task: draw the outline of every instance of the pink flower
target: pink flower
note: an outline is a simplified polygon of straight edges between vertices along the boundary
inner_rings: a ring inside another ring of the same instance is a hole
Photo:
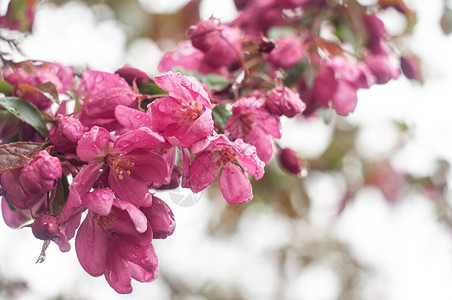
[[[146,205],[151,203],[152,199],[148,191],[148,187],[152,185],[158,186],[170,182],[171,172],[170,166],[162,156],[156,153],[159,147],[163,146],[164,141],[163,137],[156,133],[145,127],[130,131],[118,137],[114,143],[110,146],[109,140],[110,134],[106,129],[94,126],[89,131],[85,133],[79,141],[77,148],[77,155],[82,161],[93,162],[84,167],[97,174],[105,162],[108,167],[108,184],[123,201],[128,201],[136,205]],[[86,176],[80,172],[74,180],[76,182],[71,185],[75,190],[78,176]]]
[[[205,138],[212,133],[214,124],[212,117],[211,103],[208,95],[201,84],[195,78],[183,76],[169,72],[155,77],[155,83],[161,88],[168,91],[169,96],[158,99],[148,105],[148,111],[152,124],[153,129],[163,133],[164,136],[171,145],[181,147],[189,147],[197,141]]]
[[[158,66],[159,71],[166,72],[173,71],[175,67],[179,67],[187,70],[194,71],[198,72],[202,74],[214,73],[226,76],[228,75],[228,71],[225,66],[217,67],[210,65],[205,59],[204,53],[197,49],[193,47],[192,42],[187,40],[180,42],[175,50],[167,52],[163,57],[160,62]]]
[[[305,103],[301,100],[299,94],[284,86],[280,86],[273,89],[268,92],[266,96],[266,103],[269,111],[274,114],[279,115],[279,116],[284,115],[291,118],[298,114],[302,113],[306,107]]]
[[[22,84],[26,84],[35,87],[49,82],[55,85],[58,93],[64,93],[71,88],[74,78],[74,73],[72,67],[67,67],[54,63],[45,62],[40,64],[34,64],[28,61],[26,61],[18,65],[16,69],[3,71],[3,76],[4,80],[18,87],[15,93],[19,96],[32,103],[40,109],[47,109],[54,102],[42,93],[20,87]]]
[[[398,78],[400,74],[400,70],[391,65],[388,55],[370,55],[364,60],[367,66],[375,77],[377,84],[386,84],[389,80]]]
[[[80,121],[70,116],[66,116],[58,115],[49,133],[49,137],[56,150],[63,153],[71,153],[75,152],[78,140],[80,139],[84,132],[83,126]]]
[[[123,294],[132,292],[131,278],[144,282],[149,282],[157,278],[158,266],[158,260],[152,245],[153,232],[145,215],[136,206],[115,198],[112,192],[106,189],[100,189],[96,195],[91,195],[95,192],[86,195],[84,203],[90,205],[88,214],[78,230],[75,243],[76,250],[79,261],[85,271],[92,276],[98,276],[105,275],[106,280],[115,291]]]
[[[226,201],[231,204],[238,204],[245,203],[251,200],[253,196],[251,184],[241,169],[258,179],[262,178],[264,171],[264,164],[257,156],[255,147],[244,143],[241,139],[231,142],[225,135],[218,135],[210,138],[207,147],[203,141],[191,149],[197,155],[189,167],[189,184],[192,190],[196,193],[201,191],[208,187],[215,179],[220,169],[219,182],[220,189]]]
[[[274,66],[278,68],[289,68],[295,65],[302,59],[303,53],[302,44],[298,37],[294,36],[286,36],[276,42],[276,47],[268,56],[268,61]]]
[[[335,57],[329,62],[322,66],[316,78],[315,78],[313,87],[314,91],[315,99],[320,106],[334,108],[339,115],[347,115],[355,110],[357,103],[357,97],[356,93],[359,88],[369,88],[373,82],[374,78],[366,65],[359,63],[353,63],[340,56]]]
[[[131,88],[125,80],[117,75],[98,71],[88,70],[83,75],[81,84],[82,94],[82,98],[84,102],[81,115],[81,121],[84,125],[89,127],[96,126],[101,126],[109,130],[116,130],[120,127],[115,117],[115,106],[122,105],[129,107],[133,106],[136,102],[137,94],[133,92]]]
[[[232,140],[239,139],[243,139],[243,141],[256,147],[257,153],[260,159],[266,163],[269,162],[273,154],[273,147],[271,137],[281,138],[281,134],[280,121],[278,116],[272,114],[266,110],[264,100],[260,98],[249,97],[239,99],[234,105],[232,109],[232,115],[226,124],[225,128],[228,137]]]
[[[211,66],[216,67],[226,66],[228,68],[233,66],[239,62],[238,56],[242,49],[241,42],[241,30],[221,24],[216,19],[211,18],[207,20],[202,20],[195,26],[190,27],[188,31],[188,35],[191,40],[194,47],[202,51],[205,55],[205,59]]]

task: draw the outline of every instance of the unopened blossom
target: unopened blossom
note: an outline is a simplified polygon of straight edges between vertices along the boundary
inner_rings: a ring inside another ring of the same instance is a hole
[[[250,144],[256,147],[257,153],[260,159],[266,163],[269,162],[273,155],[273,145],[270,137],[281,138],[281,132],[279,116],[270,113],[266,108],[265,101],[261,98],[247,97],[237,100],[232,109],[232,115],[227,122],[225,128],[228,137],[232,140],[241,139],[246,143]]]
[[[279,116],[284,115],[291,118],[298,114],[302,113],[306,107],[305,103],[301,100],[299,94],[288,88],[284,86],[280,86],[273,89],[268,92],[266,96],[266,104],[270,112]]]
[[[59,159],[50,155],[47,151],[41,151],[30,160],[24,164],[20,177],[20,183],[25,191],[30,194],[36,194],[47,193],[56,187],[56,182],[62,175],[62,168]]]
[[[401,56],[400,59],[400,66],[403,73],[408,79],[412,79],[421,80],[422,78],[420,63],[418,59],[414,55],[412,56]]]
[[[195,78],[191,77],[183,76],[169,72],[155,77],[155,83],[161,88],[168,91],[169,96],[160,98],[152,102],[148,107],[148,111],[152,124],[152,128],[157,131],[162,133],[171,145],[181,147],[189,147],[197,141],[205,138],[213,132],[214,123],[213,122],[210,98],[202,85]]]
[[[302,59],[303,55],[303,51],[302,44],[298,37],[294,36],[286,36],[276,42],[276,46],[268,56],[268,61],[274,66],[278,68],[289,68],[295,65]]]
[[[19,209],[28,209],[43,201],[45,201],[47,192],[49,192],[56,187],[56,182],[62,175],[62,168],[59,159],[50,155],[45,151],[40,151],[40,152],[24,164],[23,168],[13,169],[2,174],[1,181],[2,187],[10,203],[15,207]]]
[[[388,35],[383,22],[377,16],[373,15],[368,15],[364,14],[362,19],[366,30],[367,30],[367,41],[366,46],[373,54],[378,55],[383,55],[387,54],[387,50],[385,48],[384,43]]]
[[[58,115],[49,133],[49,137],[56,150],[63,153],[71,153],[75,152],[78,140],[80,139],[84,132],[84,127],[79,120],[75,118],[70,116],[66,116]]]
[[[59,236],[60,232],[59,231],[58,219],[54,216],[49,214],[40,214],[34,221],[32,225],[32,232],[35,237],[42,240],[50,240],[55,238]]]
[[[238,63],[240,53],[242,49],[241,42],[241,30],[221,24],[216,20],[211,18],[207,20],[201,20],[196,26],[192,26],[188,31],[188,35],[191,40],[194,47],[204,53],[204,59],[211,65],[215,67],[220,67],[222,66],[231,67]]]
[[[136,68],[134,68],[126,64],[121,68],[115,71],[115,74],[119,75],[121,77],[131,86],[133,86],[134,81],[137,85],[140,85],[144,83],[152,82],[152,81],[146,73]]]
[[[137,95],[125,80],[118,75],[99,71],[88,70],[83,75],[81,85],[83,104],[81,116],[81,123],[88,127],[97,126],[101,126],[109,130],[117,130],[120,126],[115,117],[115,108],[119,105],[130,107],[135,106]]]
[[[251,184],[242,170],[258,179],[262,178],[264,171],[264,164],[257,155],[255,146],[244,143],[241,139],[231,142],[225,135],[218,135],[210,138],[207,147],[204,142],[200,142],[200,145],[195,145],[191,150],[197,155],[190,166],[189,173],[189,185],[193,192],[197,193],[208,187],[217,177],[218,170],[220,170],[219,180],[219,184],[221,192],[226,201],[231,204],[238,204],[245,203],[251,200],[253,196]]]
[[[166,184],[170,181],[171,171],[170,167],[164,158],[155,151],[165,143],[163,137],[146,127],[142,127],[138,129],[129,131],[117,138],[115,142],[110,145],[110,134],[106,129],[94,126],[90,131],[85,133],[79,141],[76,152],[79,158],[84,161],[91,163],[86,166],[92,169],[94,173],[98,172],[105,162],[108,167],[108,184],[123,201],[128,201],[136,205],[143,205],[150,204],[152,200],[148,192],[149,185],[158,185]],[[80,172],[75,178],[83,177]],[[70,186],[73,187],[75,183]]]
[[[278,160],[283,169],[290,173],[299,177],[303,176],[304,167],[301,161],[296,152],[289,148],[283,148],[285,149],[281,149],[278,153]]]

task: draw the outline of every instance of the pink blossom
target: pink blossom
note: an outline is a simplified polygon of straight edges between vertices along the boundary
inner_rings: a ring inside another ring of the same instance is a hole
[[[294,36],[286,36],[276,42],[276,46],[274,50],[268,55],[268,61],[274,66],[278,68],[289,68],[297,64],[303,57],[303,53],[302,44],[298,37]]]
[[[77,148],[77,154],[80,159],[87,162],[94,161],[87,166],[94,173],[98,173],[103,164],[106,163],[108,167],[108,184],[123,201],[128,201],[137,205],[146,205],[151,203],[152,199],[148,191],[149,185],[158,185],[166,184],[170,181],[171,171],[170,167],[164,158],[155,151],[164,143],[163,137],[156,133],[145,127],[130,131],[118,137],[114,143],[110,146],[109,139],[109,133],[106,129],[94,126],[90,131],[85,133],[79,141]],[[75,180],[71,187],[77,188],[76,182],[80,182]],[[75,178],[86,176],[80,173]]]
[[[291,118],[298,114],[302,113],[306,107],[305,103],[301,100],[299,94],[284,86],[280,86],[273,89],[268,92],[266,96],[266,103],[269,111],[274,114],[279,115],[279,116],[284,115]]]
[[[94,199],[108,199],[105,205],[100,205],[96,208],[91,207],[85,219],[78,230],[75,243],[76,250],[79,261],[86,272],[95,277],[105,275],[106,280],[115,291],[123,294],[132,292],[131,278],[145,282],[150,282],[156,278],[158,270],[158,260],[152,245],[153,232],[145,215],[135,206],[113,197],[109,190],[101,189]]]
[[[364,60],[367,66],[375,77],[377,84],[386,84],[389,80],[398,78],[400,74],[400,70],[391,65],[388,55],[370,55]]]
[[[159,71],[163,72],[167,72],[172,71],[176,67],[182,68],[186,70],[195,71],[204,74],[214,73],[226,76],[228,75],[228,69],[224,66],[216,67],[209,64],[205,59],[204,53],[197,49],[193,47],[191,41],[186,40],[180,42],[175,50],[167,52],[163,57],[160,62],[158,66]]]
[[[35,237],[42,240],[50,240],[58,237],[60,233],[57,219],[55,216],[48,214],[40,214],[35,220],[32,225],[32,232]]]
[[[75,117],[58,115],[49,133],[49,137],[56,150],[63,153],[71,153],[75,152],[78,140],[80,139],[84,132],[83,126],[78,119],[73,118]]]
[[[255,147],[244,143],[241,139],[231,142],[225,135],[218,135],[210,138],[207,147],[203,142],[199,150],[196,144],[191,150],[197,155],[190,166],[189,173],[189,184],[192,190],[196,193],[201,191],[208,187],[215,179],[220,169],[219,183],[220,189],[226,201],[231,204],[241,204],[249,201],[253,198],[251,184],[241,169],[258,179],[262,178],[264,171],[264,163],[258,158]]]
[[[231,67],[239,62],[238,56],[242,49],[241,42],[241,30],[221,24],[216,20],[211,18],[207,20],[201,20],[196,26],[192,26],[188,31],[188,35],[192,42],[193,46],[201,51],[205,54],[205,59],[212,67],[220,67],[222,66]]]
[[[156,77],[154,82],[161,88],[168,91],[169,96],[158,99],[151,103],[148,107],[148,111],[152,124],[153,129],[163,133],[168,142],[172,145],[180,147],[189,147],[197,141],[205,138],[212,133],[214,124],[212,117],[211,103],[208,95],[201,84],[195,78],[183,76],[168,72]]]
[[[316,102],[319,106],[328,107],[330,106],[335,109],[338,114],[343,115],[347,115],[355,110],[357,103],[357,97],[356,93],[359,88],[369,88],[375,80],[367,66],[361,63],[353,63],[340,56],[338,56],[322,66],[314,81],[313,90]]]
[[[256,147],[257,153],[260,159],[266,163],[269,162],[273,154],[273,147],[271,137],[281,138],[281,134],[280,121],[278,116],[272,114],[266,109],[264,100],[260,98],[248,97],[237,100],[232,109],[232,115],[226,124],[225,128],[228,137],[232,140],[239,139],[243,139],[243,141]]]
[[[131,107],[136,104],[137,95],[124,79],[115,74],[104,72],[89,70],[83,74],[81,85],[82,93],[82,97],[84,104],[82,108],[81,119],[82,124],[89,127],[96,126],[101,126],[109,130],[115,130],[120,127],[115,117],[115,110],[116,106],[121,105]]]
[[[32,103],[40,109],[47,109],[54,102],[43,94],[39,92],[34,91],[21,87],[22,84],[26,84],[35,87],[49,82],[55,85],[58,93],[64,93],[71,88],[74,78],[74,72],[72,68],[53,63],[46,62],[39,64],[33,64],[28,61],[22,63],[15,69],[3,71],[2,77],[3,75],[4,80],[14,85],[18,88],[15,93],[19,96]]]

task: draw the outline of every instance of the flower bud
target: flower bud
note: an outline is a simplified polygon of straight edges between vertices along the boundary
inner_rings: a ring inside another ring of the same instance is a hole
[[[42,240],[49,240],[58,237],[60,234],[58,222],[56,216],[46,214],[42,214],[37,217],[32,225],[32,232],[35,237]]]
[[[127,65],[125,65],[121,68],[114,72],[128,82],[127,83],[131,86],[133,86],[133,82],[135,81],[137,85],[142,85],[140,84],[151,82],[151,80],[148,75],[144,72],[136,68],[131,67]]]
[[[50,138],[51,142],[55,145],[55,149],[60,152],[65,153],[71,153],[75,152],[78,141],[84,133],[83,126],[80,121],[74,118],[69,116],[67,117],[59,115],[49,133]]]
[[[300,98],[299,94],[286,87],[282,86],[283,87],[278,87],[271,90],[268,92],[266,99],[267,106],[270,112],[279,116],[284,115],[291,118],[305,110],[306,106]]]
[[[22,186],[25,191],[30,194],[37,194],[49,192],[51,190],[55,187],[57,179],[61,178],[62,174],[62,168],[59,159],[50,155],[47,151],[41,151],[24,165],[22,172],[19,179]]]
[[[276,46],[274,42],[264,36],[261,36],[258,47],[259,52],[264,53],[270,53],[275,47]]]
[[[304,176],[306,171],[303,165],[296,152],[289,148],[284,148],[286,149],[281,149],[278,155],[279,162],[282,168],[286,171],[298,177],[300,177]]]
[[[288,36],[284,37],[276,42],[276,48],[269,54],[268,59],[271,64],[278,68],[289,68],[297,64],[302,58],[303,54],[302,45],[298,38],[294,36]]]
[[[22,209],[28,209],[30,208],[41,200],[43,195],[41,194],[30,194],[25,190],[21,184],[19,179],[23,168],[21,168],[8,171],[2,174],[1,180],[1,184],[5,194],[8,200],[15,208]]]
[[[400,66],[404,75],[409,79],[414,80],[414,79],[419,80],[422,78],[421,73],[419,60],[414,56],[402,56],[400,59]]]

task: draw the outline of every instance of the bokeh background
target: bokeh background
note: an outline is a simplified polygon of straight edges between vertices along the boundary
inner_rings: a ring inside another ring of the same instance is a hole
[[[405,1],[417,14],[418,23],[411,35],[400,42],[421,58],[424,83],[415,83],[401,77],[396,81],[359,92],[357,110],[347,117],[284,119],[284,138],[278,143],[296,150],[305,160],[309,172],[302,180],[283,173],[274,161],[267,167],[265,178],[254,184],[255,199],[246,205],[228,207],[215,187],[194,198],[192,205],[182,205],[167,193],[160,194],[173,209],[177,224],[176,232],[163,242],[158,240],[154,242],[160,261],[159,279],[149,284],[135,283],[132,295],[117,295],[103,278],[91,278],[79,265],[75,252],[61,253],[53,243],[49,246],[45,263],[35,265],[42,243],[34,238],[29,229],[13,230],[0,222],[0,297],[4,299],[295,299],[318,300],[343,299],[387,300],[416,299],[452,299],[452,219],[449,165],[452,161],[451,87],[452,83],[452,37],[445,35],[440,27],[445,1]],[[69,1],[42,1],[37,10],[33,34],[24,38],[20,46],[25,57],[112,72],[127,63],[155,76],[159,59],[185,37],[185,29],[201,18],[213,16],[227,22],[237,15],[232,0],[200,0],[187,5],[187,0]],[[403,21],[395,11],[387,10],[382,17],[389,31],[395,35],[403,29]],[[8,1],[0,0],[0,13],[5,13]],[[187,191],[179,190],[180,195],[188,195]]]

